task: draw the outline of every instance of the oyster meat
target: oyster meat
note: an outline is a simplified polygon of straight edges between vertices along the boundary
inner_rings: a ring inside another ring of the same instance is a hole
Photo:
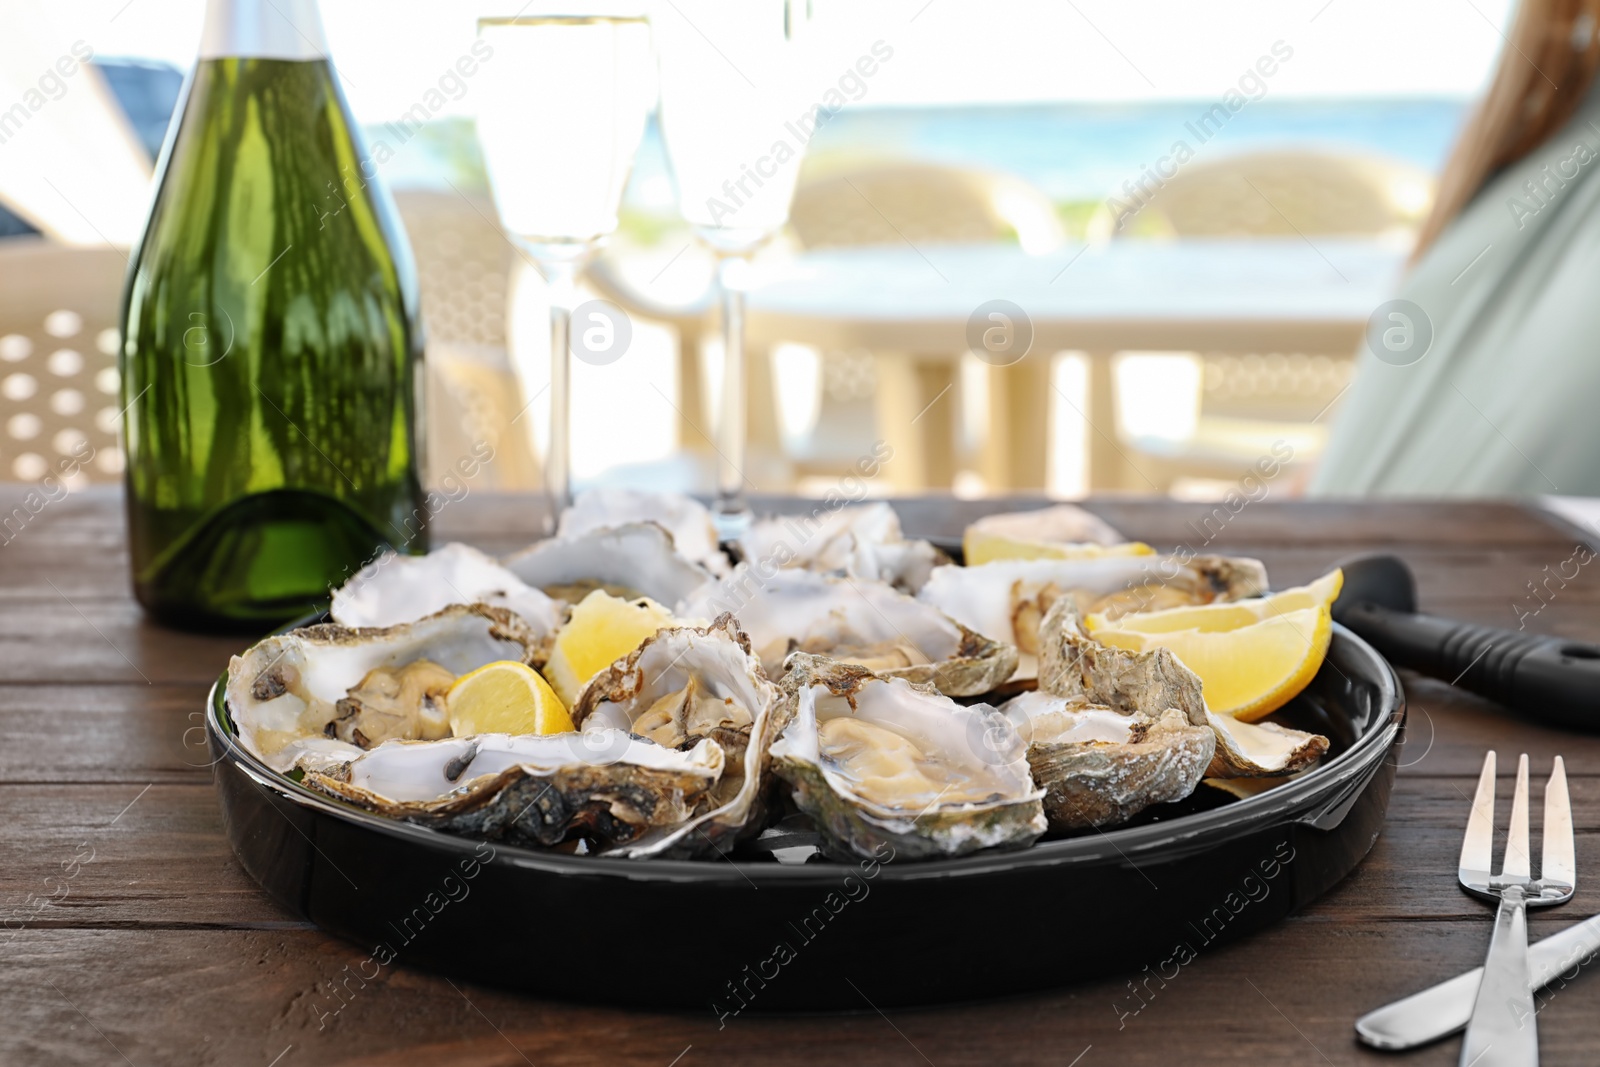
[[[683,750],[711,741],[726,755],[723,772],[691,819],[643,837],[623,850],[627,856],[691,855],[713,849],[724,850],[740,838],[759,829],[773,709],[777,693],[731,616],[723,615],[710,626],[662,629],[588,683],[572,710],[573,723],[586,732],[598,728],[636,735],[669,749]]]
[[[416,622],[385,628],[353,628],[330,624],[307,627],[266,638],[229,662],[226,702],[245,747],[275,770],[287,771],[308,751],[307,739],[329,739],[360,749],[394,738],[417,739],[441,738],[450,734],[441,696],[459,675],[499,659],[531,662],[541,642],[521,617],[502,607],[454,605]]]
[[[333,622],[349,627],[385,627],[416,621],[452,604],[484,603],[509,609],[519,615],[539,638],[549,635],[561,624],[563,613],[560,604],[537,589],[531,587],[484,553],[461,543],[449,543],[424,556],[408,556],[388,551],[370,563],[332,594],[331,615]]]
[[[751,564],[765,563],[768,567],[795,568],[884,582],[906,592],[915,593],[926,582],[934,567],[950,562],[946,555],[926,540],[907,540],[902,533],[898,515],[888,503],[876,502],[831,510],[822,505],[808,515],[776,516],[756,521],[739,541],[742,557]]]
[[[724,754],[715,741],[703,740],[684,751],[660,746],[619,731],[594,729],[587,734],[529,735],[488,734],[434,741],[390,741],[342,762],[301,762],[305,786],[378,813],[466,836],[548,846],[582,836],[603,849],[622,845],[688,821],[723,774]]]
[[[950,696],[985,694],[1012,674],[1016,664],[1015,648],[970,630],[933,607],[879,582],[829,576],[802,570],[775,570],[765,579],[747,564],[741,564],[728,579],[708,586],[679,606],[677,616],[709,618],[727,611],[735,614],[770,676],[781,677],[787,657],[796,650],[864,666],[884,675],[932,684]]]
[[[631,523],[543,541],[505,559],[504,566],[520,580],[572,605],[597,589],[631,601],[644,596],[668,607],[678,603],[715,578],[710,572],[675,549],[672,534],[654,523]]]
[[[1017,541],[1051,544],[1089,544],[1112,545],[1125,542],[1126,538],[1102,519],[1083,508],[1070,504],[1060,504],[1027,511],[991,514],[978,519],[968,526],[964,542],[972,537],[986,535]]]
[[[961,706],[929,686],[879,676],[863,668],[800,653],[783,685],[782,726],[770,749],[774,770],[791,785],[795,804],[813,819],[829,851],[838,856],[872,856],[886,842],[900,858],[955,856],[990,847],[1021,847],[1031,843],[1046,829],[1039,790],[1031,779],[1022,743],[1005,717],[987,705]]]
[[[727,557],[720,547],[717,532],[708,509],[693,498],[682,494],[625,488],[601,488],[583,491],[559,517],[557,538],[570,539],[595,531],[644,522],[657,524],[671,535],[676,551],[715,575],[726,574],[730,568]]]
[[[1134,611],[1238,599],[1266,592],[1266,573],[1259,560],[1199,556],[1182,563],[1176,557],[1118,556],[1075,559],[1003,560],[970,567],[943,566],[936,569],[917,597],[965,626],[996,640],[1016,645],[1019,655],[1017,681],[1036,677],[1042,620],[1056,601],[1067,596],[1082,614],[1102,612],[1114,618]]]

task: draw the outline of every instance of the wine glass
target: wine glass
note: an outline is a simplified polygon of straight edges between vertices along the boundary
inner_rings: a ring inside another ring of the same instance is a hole
[[[479,34],[494,52],[482,66],[485,90],[476,122],[489,182],[503,226],[546,279],[550,303],[550,421],[545,480],[551,504],[548,534],[562,510],[571,503],[570,404],[570,327],[578,274],[618,224],[618,209],[655,95],[655,68],[649,23],[643,13],[592,14],[540,13],[507,17],[485,17],[478,21]]]
[[[722,308],[724,367],[716,435],[718,455],[717,494],[713,514],[724,539],[736,538],[751,521],[744,495],[747,370],[743,323],[752,254],[785,225],[807,143],[819,120],[819,110],[805,99],[808,58],[804,0],[674,0],[659,11],[655,24],[660,53],[661,89],[660,123],[682,215],[716,256]]]

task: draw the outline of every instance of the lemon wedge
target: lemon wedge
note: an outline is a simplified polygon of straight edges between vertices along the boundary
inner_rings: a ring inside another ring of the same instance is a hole
[[[1306,686],[1323,663],[1332,635],[1331,605],[1342,587],[1342,572],[1336,569],[1313,583],[1257,599],[1132,614],[1112,620],[1093,614],[1084,622],[1090,634],[1101,643],[1135,651],[1166,647],[1202,679],[1204,700],[1211,711],[1247,722],[1259,719],[1283,706]]]
[[[548,683],[532,668],[520,662],[507,660],[489,663],[457,679],[446,695],[449,724],[455,737],[486,733],[531,734],[542,735],[573,731],[575,727],[566,709]]]
[[[1080,559],[1153,555],[1155,550],[1143,542],[1127,542],[1109,545],[1087,542],[1076,543],[1044,541],[992,533],[973,526],[967,529],[963,538],[963,552],[966,565],[971,566],[1002,560],[1055,559]]]
[[[596,589],[572,608],[569,621],[556,635],[552,652],[543,673],[567,709],[573,706],[584,684],[619,658],[625,657],[661,628],[675,625],[676,621],[667,609],[647,598],[629,601]]]

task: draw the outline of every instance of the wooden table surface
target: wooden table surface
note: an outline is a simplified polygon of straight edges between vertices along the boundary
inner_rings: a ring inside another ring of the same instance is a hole
[[[1386,1059],[1354,1044],[1351,1022],[1362,1012],[1482,962],[1491,913],[1456,889],[1452,872],[1475,775],[1485,748],[1529,753],[1541,775],[1558,752],[1569,761],[1581,887],[1571,905],[1535,913],[1531,933],[1540,938],[1600,908],[1600,741],[1516,722],[1493,705],[1407,674],[1411,721],[1386,829],[1367,859],[1344,883],[1300,915],[1240,943],[1206,950],[1137,1014],[1118,1019],[1128,994],[1123,980],[1106,980],[992,1003],[811,1017],[741,1017],[720,1030],[711,1011],[647,1013],[532,999],[396,965],[319,1028],[335,975],[365,953],[280,910],[239,868],[224,837],[199,725],[205,691],[243,639],[168,632],[145,621],[129,593],[120,496],[91,489],[49,504],[0,546],[0,915],[0,1064],[225,1064],[251,1067],[395,1063],[470,1065],[677,1064],[967,1064],[1366,1063]],[[1233,515],[1208,547],[1263,558],[1277,587],[1308,580],[1348,553],[1381,547],[1401,552],[1416,569],[1425,610],[1515,627],[1521,604],[1530,630],[1600,640],[1600,577],[1589,568],[1538,604],[1528,590],[1572,556],[1578,534],[1520,507],[1480,504],[1260,502]],[[1600,1044],[1600,982],[1582,975],[1551,999],[1538,1021],[1546,1065],[1591,1063]],[[474,495],[443,509],[438,534],[502,551],[523,543],[534,509],[527,500]],[[1104,500],[1089,505],[1129,535],[1163,546],[1204,547],[1203,506],[1165,501]],[[925,499],[900,505],[909,533],[955,534],[981,505]],[[1064,899],[1058,913],[1016,916],[1020,924],[1094,922],[1092,904]],[[1409,1056],[1411,1064],[1455,1063],[1454,1039]],[[530,923],[563,921],[528,901]],[[0,493],[5,514],[23,498],[15,486]],[[661,981],[671,981],[669,942],[661,947]],[[533,958],[529,967],[561,967],[561,960]]]

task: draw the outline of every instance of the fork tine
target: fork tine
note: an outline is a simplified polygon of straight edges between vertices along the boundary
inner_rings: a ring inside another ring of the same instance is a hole
[[[1469,817],[1460,855],[1460,876],[1463,882],[1472,881],[1472,872],[1477,872],[1486,878],[1492,869],[1492,852],[1495,806],[1496,754],[1491,749],[1486,755]]]
[[[1544,791],[1544,820],[1542,830],[1542,855],[1540,875],[1541,880],[1575,887],[1575,860],[1574,839],[1569,797],[1563,759],[1558,754],[1555,758],[1552,773]]]
[[[1528,877],[1530,873],[1529,827],[1528,814],[1528,790],[1529,767],[1527,755],[1523,753],[1519,758],[1517,775],[1506,848],[1501,873],[1502,877]]]

